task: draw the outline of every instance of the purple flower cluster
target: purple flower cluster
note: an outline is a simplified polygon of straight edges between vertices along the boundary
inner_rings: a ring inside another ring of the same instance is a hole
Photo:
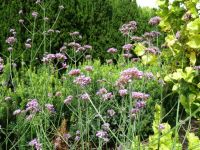
[[[133,45],[131,44],[127,44],[122,47],[124,49],[122,50],[129,51],[133,48]]]
[[[123,97],[128,94],[128,90],[126,89],[120,89],[119,92],[120,96]]]
[[[102,99],[105,101],[112,99],[114,96],[111,92],[107,93],[102,95]]]
[[[152,72],[146,72],[145,74],[144,72],[144,77],[146,77],[148,79],[154,79],[155,78]]]
[[[104,142],[108,142],[109,141],[108,136],[108,135],[107,131],[101,130],[99,131],[97,131],[96,136],[101,139],[103,139]]]
[[[85,70],[89,72],[93,71],[93,66],[85,66]]]
[[[149,24],[153,26],[155,26],[159,24],[161,20],[162,19],[158,16],[156,16],[154,17],[149,20]]]
[[[38,139],[34,139],[30,141],[28,145],[31,146],[32,146],[37,150],[42,150],[42,144],[38,142],[40,141]]]
[[[80,98],[85,101],[87,101],[91,98],[90,97],[88,93],[83,93],[85,94],[80,95]]]
[[[138,70],[137,68],[129,68],[121,72],[119,79],[116,81],[116,85],[122,87],[128,83],[132,81],[132,79],[141,79],[143,76],[143,72]]]
[[[150,48],[146,48],[145,51],[151,53],[152,54],[156,54],[160,53],[160,50],[156,47],[148,47]]]
[[[161,35],[160,32],[154,31],[150,31],[152,32],[145,32],[143,36],[144,36],[144,38],[148,39],[152,39],[157,37]]]
[[[84,76],[86,75],[82,75],[77,77],[76,77],[74,81],[74,83],[79,85],[83,87],[91,83],[91,78],[89,77]]]
[[[88,45],[81,46],[80,44],[75,42],[72,42],[68,44],[68,46],[73,48],[76,52],[84,52],[85,50],[92,49],[92,46]]]
[[[30,111],[28,112],[32,113],[35,113],[39,111],[39,104],[37,100],[35,99],[33,99],[29,101],[26,105],[26,112]]]
[[[68,75],[73,76],[79,75],[81,73],[79,69],[75,69],[71,70],[68,74]]]
[[[139,92],[132,92],[132,98],[136,99],[140,99],[144,100],[148,99],[150,95],[148,94],[143,93]]]
[[[64,54],[60,53],[55,53],[57,54],[48,54],[44,56],[42,60],[44,63],[48,63],[54,61],[52,60],[57,59],[59,61],[63,61],[67,59],[67,58]]]
[[[73,97],[74,96],[70,95],[64,100],[64,104],[66,105],[70,104],[73,99]]]
[[[107,51],[107,52],[112,54],[117,53],[117,49],[115,48],[109,48]]]
[[[51,104],[45,104],[46,109],[50,112],[53,113],[55,112],[55,109],[53,105]]]
[[[6,43],[7,43],[12,46],[13,46],[16,41],[16,38],[13,36],[11,36],[6,39]]]
[[[102,88],[98,90],[96,94],[98,95],[102,95],[107,93],[107,89],[103,88]]]
[[[129,23],[125,24],[124,23],[120,29],[119,29],[122,34],[125,35],[129,35],[130,32],[135,32],[137,29],[137,23],[134,21],[130,21]]]

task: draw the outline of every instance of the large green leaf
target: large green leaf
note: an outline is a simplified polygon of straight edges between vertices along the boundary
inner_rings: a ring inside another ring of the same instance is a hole
[[[198,18],[193,21],[187,24],[187,30],[190,32],[195,32],[193,33],[200,32],[200,18]]]
[[[139,43],[135,44],[136,46],[134,51],[137,56],[141,56],[145,54],[145,50],[146,48],[142,43]]]
[[[191,35],[189,39],[189,42],[186,44],[192,48],[196,49],[200,48],[200,35]]]

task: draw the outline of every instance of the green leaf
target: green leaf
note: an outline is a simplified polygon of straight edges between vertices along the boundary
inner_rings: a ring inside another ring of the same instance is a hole
[[[200,32],[200,18],[198,18],[193,21],[187,24],[187,30],[190,32],[196,33],[197,31],[197,33]]]
[[[173,35],[168,35],[165,39],[167,46],[170,47],[174,45],[177,40]]]
[[[196,53],[195,52],[191,52],[190,55],[190,63],[193,65],[195,65],[196,61]]]
[[[155,55],[151,55],[150,54],[142,56],[142,63],[145,65],[154,63],[156,60],[156,56]]]
[[[196,49],[200,48],[200,35],[191,35],[189,38],[189,42],[186,44],[192,48]]]
[[[137,56],[141,56],[145,54],[145,50],[146,48],[142,43],[139,43],[135,44],[136,46],[134,51]]]

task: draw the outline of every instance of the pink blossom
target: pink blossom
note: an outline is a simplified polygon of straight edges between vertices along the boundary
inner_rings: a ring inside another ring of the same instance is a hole
[[[132,98],[139,99],[147,100],[145,99],[149,98],[150,95],[148,94],[143,93],[139,92],[132,92]]]
[[[93,66],[85,66],[85,70],[89,72],[93,71]]]
[[[111,54],[117,53],[117,49],[115,48],[110,48],[106,51],[109,53],[113,53]]]
[[[122,97],[128,94],[128,90],[126,89],[123,89],[119,90],[120,97],[121,95]]]
[[[75,69],[71,70],[68,74],[68,75],[73,76],[79,75],[80,74],[80,70],[78,69]]]
[[[79,85],[83,87],[84,86],[89,85],[87,84],[91,83],[91,78],[89,77],[84,76],[86,75],[83,75],[76,77],[74,81],[74,83]]]
[[[74,96],[70,95],[64,100],[64,104],[66,104],[66,105],[71,103],[72,99],[73,101],[73,97]]]
[[[124,49],[122,50],[130,51],[133,47],[133,45],[131,44],[127,44],[122,47]]]

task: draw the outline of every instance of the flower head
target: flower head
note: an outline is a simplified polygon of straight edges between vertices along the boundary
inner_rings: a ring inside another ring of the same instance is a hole
[[[76,77],[74,81],[74,83],[79,85],[83,87],[91,83],[91,78],[89,77],[84,76],[86,75],[82,75],[77,77]]]
[[[153,26],[155,26],[159,24],[161,20],[161,18],[157,16],[154,17],[149,20],[149,24]]]

